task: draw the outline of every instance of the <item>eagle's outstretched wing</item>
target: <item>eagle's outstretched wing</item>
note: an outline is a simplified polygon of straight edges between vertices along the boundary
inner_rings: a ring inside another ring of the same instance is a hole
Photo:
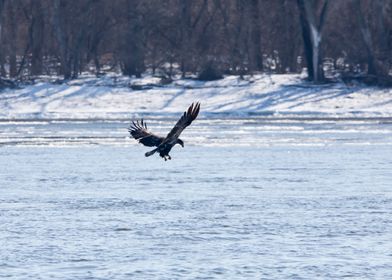
[[[162,137],[157,136],[147,131],[147,126],[143,119],[139,122],[137,120],[135,124],[134,120],[128,129],[128,130],[132,136],[134,138],[144,145],[149,147],[158,146],[161,144],[164,138]]]
[[[191,105],[178,121],[171,131],[169,133],[165,139],[165,143],[167,138],[167,140],[172,140],[177,139],[183,130],[192,123],[192,121],[196,119],[200,110],[200,104],[198,101],[196,104],[192,103]]]

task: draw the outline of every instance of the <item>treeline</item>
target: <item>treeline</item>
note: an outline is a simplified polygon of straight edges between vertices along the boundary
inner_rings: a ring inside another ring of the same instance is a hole
[[[75,78],[84,71],[93,72],[97,74],[110,70],[120,70],[123,74],[138,77],[147,70],[169,78],[178,73],[185,77],[189,75],[198,75],[200,79],[216,79],[223,74],[282,73],[298,73],[306,66],[309,79],[320,83],[331,77],[359,77],[368,82],[386,85],[391,84],[392,32],[392,0],[153,0],[0,0],[0,76],[4,78],[25,79],[41,75],[60,75],[67,79]]]

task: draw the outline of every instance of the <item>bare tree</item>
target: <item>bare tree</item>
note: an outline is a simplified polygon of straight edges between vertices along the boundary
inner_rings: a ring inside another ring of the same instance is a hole
[[[31,27],[29,39],[31,46],[31,75],[41,75],[43,70],[43,55],[44,35],[45,32],[44,27],[44,14],[43,10],[44,8],[42,4],[42,0],[31,1],[31,12],[32,16],[31,19]]]
[[[145,7],[142,1],[134,0],[125,0],[121,6],[117,7],[123,10],[118,12],[123,14],[123,21],[117,26],[117,30],[119,33],[117,37],[118,42],[118,46],[117,46],[121,69],[123,74],[130,76],[142,77],[140,76],[145,70],[145,50],[144,46],[145,42],[145,31],[143,23],[144,15],[144,9]]]
[[[279,11],[281,11],[280,18],[276,19],[276,25],[280,25],[281,34],[277,38],[279,42],[275,48],[279,51],[280,65],[281,68],[279,72],[282,73],[292,72],[297,72],[301,70],[300,65],[298,65],[297,60],[301,53],[301,45],[300,34],[301,30],[299,27],[298,17],[296,16],[297,10],[294,1],[288,0],[283,0],[278,2],[279,6],[278,7]]]
[[[261,44],[261,31],[260,24],[261,26],[260,7],[260,0],[251,0],[249,6],[250,10],[251,28],[251,45],[250,43],[251,51],[250,64],[254,70],[260,71],[263,70],[263,60]]]
[[[107,35],[116,22],[110,15],[111,12],[110,7],[107,1],[99,0],[93,2],[93,6],[90,11],[87,35],[86,65],[92,60],[93,60],[97,74],[99,74],[101,69],[100,56],[100,48],[104,41],[108,40]]]
[[[359,0],[355,0],[354,3],[359,27],[361,31],[362,39],[366,49],[368,61],[368,75],[376,77],[376,82],[380,84],[392,83],[392,79],[389,75],[390,59],[391,61],[390,52],[390,40],[388,40],[389,35],[386,27],[385,12],[385,1],[381,0],[377,0],[372,2],[367,2]],[[366,20],[366,16],[363,9],[362,5],[366,5],[368,14],[373,12],[373,16],[378,18],[373,22],[373,26]]]
[[[315,82],[320,82],[324,80],[324,75],[322,67],[321,53],[320,45],[322,41],[322,33],[328,8],[329,0],[298,0],[298,5],[300,13],[300,19],[304,44],[304,51],[307,62],[309,79]],[[319,8],[321,11],[318,13]]]
[[[87,33],[88,27],[87,23],[89,14],[94,0],[84,0],[77,3],[78,4],[62,0],[53,0],[53,10],[52,23],[60,52],[61,72],[65,79],[76,78],[82,69],[82,61],[83,55],[82,53],[86,51]]]
[[[103,72],[109,69],[140,77],[144,71],[151,69],[154,74],[172,77],[173,73],[196,75],[200,78],[221,77],[222,73],[246,75],[257,71],[275,73],[298,72],[302,70],[302,61],[296,58],[304,56],[307,66],[309,80],[322,83],[324,76],[323,69],[330,69],[343,75],[348,71],[359,72],[367,68],[369,77],[375,77],[375,83],[384,83],[390,79],[392,57],[392,0],[362,0],[340,1],[318,0],[223,0],[118,0],[114,1],[98,0],[0,0],[0,76],[20,79],[45,73],[63,75],[65,79],[75,78],[83,71],[88,70],[97,73]]]
[[[0,76],[6,76],[6,74],[4,64],[5,60],[4,53],[4,47],[3,49],[4,44],[2,43],[3,37],[4,28],[3,27],[3,13],[5,0],[0,0]]]
[[[17,10],[19,2],[18,0],[14,1],[8,1],[6,2],[7,10],[8,18],[7,16],[9,30],[7,38],[9,42],[8,48],[9,60],[9,76],[14,79],[17,75],[17,37],[19,25],[17,23]]]

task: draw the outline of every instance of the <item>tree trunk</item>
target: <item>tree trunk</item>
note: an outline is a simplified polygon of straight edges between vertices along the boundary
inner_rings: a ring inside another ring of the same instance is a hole
[[[366,52],[367,52],[368,74],[376,76],[377,75],[376,70],[374,54],[372,39],[370,29],[367,23],[366,24],[365,16],[362,11],[361,5],[361,1],[359,0],[355,0],[354,3],[358,22],[362,37],[363,43],[365,44]]]
[[[328,4],[328,0],[324,0],[319,17],[317,18],[315,7],[315,0],[298,0],[298,5],[300,13],[300,19],[304,43],[304,47],[305,57],[307,61],[308,71],[308,78],[314,82],[318,83],[324,81],[324,75],[322,67],[322,63],[320,50],[320,46],[322,39],[322,31],[325,21],[327,10]]]
[[[296,16],[295,2],[291,0],[283,0],[284,20],[285,24],[286,36],[286,42],[290,42],[290,47],[283,47],[284,51],[286,54],[286,59],[282,63],[286,74],[287,69],[289,73],[298,72],[302,70],[298,65],[298,56],[300,52],[299,48],[299,44],[300,40],[298,40],[297,32],[296,26],[293,25],[292,18]]]
[[[358,23],[361,33],[363,42],[365,46],[367,54],[369,83],[375,83],[382,85],[392,85],[392,78],[389,74],[389,65],[388,61],[389,55],[389,49],[388,32],[385,26],[385,17],[383,7],[384,0],[377,0],[375,10],[378,20],[374,22],[375,24],[376,36],[372,36],[371,29],[365,18],[361,5],[361,0],[355,0],[354,2],[357,15]],[[371,11],[373,9],[367,9]]]
[[[145,69],[144,59],[143,32],[144,32],[140,12],[139,14],[138,8],[137,1],[127,0],[127,20],[125,44],[122,48],[122,68],[123,74],[130,76],[135,76],[140,78]]]
[[[36,0],[32,2],[32,28],[31,33],[30,40],[32,56],[31,61],[31,75],[41,75],[43,68],[43,53],[44,31],[44,17],[42,9],[42,5],[41,0]]]
[[[187,68],[187,62],[190,58],[190,54],[189,56],[190,50],[190,45],[191,33],[190,28],[191,30],[191,19],[190,8],[191,2],[188,0],[180,0],[181,17],[180,38],[181,36],[180,57],[180,66],[183,79],[184,78],[188,69]]]
[[[307,67],[308,79],[313,81],[314,80],[313,59],[313,52],[312,45],[310,37],[311,37],[310,32],[309,24],[308,24],[305,10],[303,1],[299,0],[298,1],[299,13],[300,17],[300,21],[304,46],[304,53],[305,59],[307,63]]]
[[[10,32],[11,36],[9,36],[9,60],[10,70],[9,74],[11,78],[15,78],[17,75],[17,68],[16,47],[17,49],[16,41],[16,37],[18,26],[16,20],[16,13],[15,8],[16,2],[12,3],[10,2],[8,3],[9,9],[8,8],[9,16],[9,25],[10,29],[9,34]]]
[[[0,76],[4,77],[5,75],[6,77],[6,73],[4,65],[5,61],[4,62],[3,45],[2,41],[3,35],[3,19],[2,15],[4,6],[4,1],[6,0],[0,0]]]
[[[251,0],[250,2],[251,16],[251,44],[252,52],[251,50],[252,55],[251,59],[254,69],[258,71],[262,71],[263,69],[263,60],[261,46],[260,14],[259,5],[259,0]]]
[[[62,20],[61,15],[61,0],[53,0],[53,9],[54,9],[52,21],[60,52],[61,73],[64,77],[64,79],[70,79],[72,71],[71,64],[71,60],[69,54],[67,43],[68,39],[65,32],[63,25],[61,21]]]
[[[243,34],[244,34],[243,30],[245,27],[245,0],[236,0],[235,2],[237,14],[237,19],[235,22],[234,34],[228,36],[233,36],[232,46],[230,46],[230,58],[232,66],[234,73],[239,74],[242,79],[245,71],[245,65],[246,60],[245,55],[245,46],[246,42],[245,42],[247,38],[244,38]]]

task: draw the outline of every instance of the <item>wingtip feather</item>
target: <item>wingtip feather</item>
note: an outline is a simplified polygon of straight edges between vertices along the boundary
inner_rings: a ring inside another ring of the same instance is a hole
[[[198,102],[194,103],[196,104],[192,103],[192,108],[193,106],[191,114],[193,120],[197,118],[195,117],[197,117],[200,110],[200,103]]]
[[[198,116],[200,109],[200,102],[196,102],[196,103],[193,102],[188,108],[188,109],[185,113],[184,111],[184,116],[190,116],[193,120]]]
[[[200,102],[197,102],[196,105],[195,113],[195,117],[197,117],[199,113],[200,109]]]

